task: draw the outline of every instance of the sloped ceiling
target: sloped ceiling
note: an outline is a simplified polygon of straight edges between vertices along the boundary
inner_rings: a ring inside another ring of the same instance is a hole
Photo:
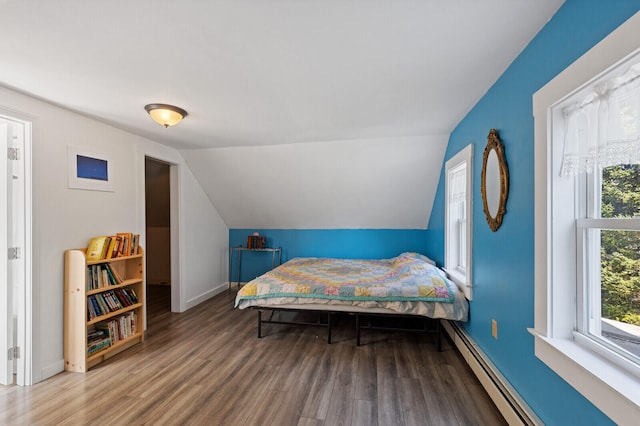
[[[191,169],[204,185],[205,190],[230,228],[279,228],[290,229],[349,228],[426,229],[436,188],[447,139],[447,135],[438,137],[413,137],[315,143],[273,145],[269,146],[187,150],[182,153]]]
[[[387,158],[394,156],[397,140],[412,146],[411,160],[426,150],[439,157],[428,173],[406,174],[409,180],[419,179],[425,187],[436,185],[444,148],[432,149],[435,142],[446,145],[446,136],[560,6],[563,0],[457,0],[281,1],[115,0],[107,2],[64,0],[55,2],[0,0],[0,83],[183,151],[192,170],[229,227],[294,227],[299,226],[320,227],[414,227],[418,216],[425,227],[433,198],[406,206],[413,211],[398,219],[387,212],[369,220],[360,220],[349,207],[355,194],[367,200],[361,205],[383,210],[373,198],[394,200],[398,186],[379,183],[396,179],[397,167],[382,167],[377,160],[381,148]],[[254,184],[263,184],[263,177],[238,173],[246,159],[261,155],[262,170],[283,173],[274,192],[296,194],[303,180],[316,195],[305,203],[313,211],[330,205],[334,216],[311,215],[304,221],[305,210],[287,214],[274,204],[288,202],[278,197],[259,198]],[[171,103],[186,109],[190,115],[176,127],[164,129],[150,120],[142,106],[154,102]],[[271,157],[260,147],[300,143],[299,147],[270,149],[287,151],[284,157]],[[301,171],[299,161],[310,152],[323,158]],[[257,218],[245,210],[257,210],[251,199],[268,209],[270,215]],[[350,183],[350,191],[337,191],[319,182]],[[357,161],[376,163],[376,178]],[[436,188],[424,188],[427,199]],[[389,203],[386,209],[397,209],[397,205]]]

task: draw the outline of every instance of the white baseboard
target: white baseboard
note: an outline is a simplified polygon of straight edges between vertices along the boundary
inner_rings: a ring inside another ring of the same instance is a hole
[[[57,361],[42,368],[40,381],[43,381],[60,373],[64,371],[64,359],[60,359],[62,360]]]
[[[454,322],[442,320],[442,325],[461,354],[481,383],[509,425],[543,425],[543,423],[494,365],[463,328]]]
[[[228,283],[225,282],[216,287],[205,292],[193,298],[186,301],[185,304],[185,311],[203,302],[228,289]]]

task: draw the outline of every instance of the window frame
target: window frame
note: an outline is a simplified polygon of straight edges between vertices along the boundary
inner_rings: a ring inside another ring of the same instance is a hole
[[[473,187],[473,145],[469,144],[457,153],[445,163],[445,263],[444,268],[449,276],[464,293],[467,300],[472,300],[472,241],[473,219],[472,213]],[[465,180],[464,225],[465,233],[461,234],[459,220],[452,221],[450,198],[452,189],[451,178],[456,171],[464,167],[465,171]],[[461,241],[464,237],[466,250],[461,255]],[[464,257],[464,268],[460,268],[460,258]],[[455,228],[459,232],[452,232]]]
[[[601,218],[602,186],[602,170],[598,168],[591,173],[582,173],[575,176],[577,199],[581,210],[577,212],[579,216],[576,220],[576,252],[583,255],[578,257],[577,286],[577,313],[575,329],[573,337],[577,343],[596,353],[640,378],[640,364],[633,356],[625,355],[623,350],[616,348],[614,344],[601,335],[602,316],[601,311],[601,230],[640,231],[640,218]]]
[[[535,186],[534,207],[535,227],[534,328],[528,330],[534,335],[535,355],[614,421],[621,424],[633,424],[640,415],[640,379],[610,360],[576,341],[574,331],[578,313],[576,298],[576,286],[578,282],[579,259],[575,249],[577,233],[574,223],[580,208],[575,198],[566,196],[571,191],[575,195],[574,179],[561,179],[559,173],[563,146],[553,141],[562,140],[562,128],[557,105],[585,88],[586,84],[640,51],[638,44],[637,30],[640,26],[640,12],[636,14],[533,95],[534,128]]]

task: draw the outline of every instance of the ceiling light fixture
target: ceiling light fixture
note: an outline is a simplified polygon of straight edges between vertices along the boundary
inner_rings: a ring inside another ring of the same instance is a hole
[[[166,128],[180,123],[185,116],[187,116],[187,112],[183,109],[178,107],[166,104],[149,104],[144,107],[154,121]]]

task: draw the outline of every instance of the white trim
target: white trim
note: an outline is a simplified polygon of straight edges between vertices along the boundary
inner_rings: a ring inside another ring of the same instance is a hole
[[[592,228],[608,230],[625,230],[640,231],[640,218],[581,218],[576,220],[576,226],[581,229],[585,229]]]
[[[573,336],[575,341],[587,349],[606,359],[615,363],[623,369],[627,370],[630,373],[640,378],[640,366],[635,362],[608,348],[592,337],[577,331],[575,331]]]
[[[469,144],[446,162],[445,167],[445,260],[444,268],[465,295],[468,300],[472,300],[472,276],[473,264],[472,265],[473,230],[473,144]],[[453,259],[458,257],[451,252],[458,247],[452,247],[450,240],[450,207],[449,203],[450,179],[450,173],[463,165],[466,169],[466,191],[465,195],[466,235],[466,271],[463,273],[457,269],[458,264]]]
[[[184,299],[184,277],[182,271],[182,254],[186,252],[181,236],[181,230],[185,229],[181,213],[182,194],[181,187],[181,180],[182,166],[176,158],[157,150],[138,147],[136,151],[138,157],[139,177],[138,188],[139,198],[138,208],[139,228],[144,231],[146,244],[145,195],[145,157],[169,164],[170,178],[170,213],[171,277],[171,312],[185,312],[186,306]],[[146,311],[145,313],[145,330],[146,328]]]
[[[214,288],[206,291],[206,292],[186,301],[185,304],[186,310],[190,309],[203,302],[229,289],[229,284],[230,283],[226,282]]]
[[[181,267],[182,263],[181,256],[185,251],[180,233],[182,229],[186,229],[182,220],[181,209],[183,196],[180,190],[181,184],[180,178],[182,171],[182,165],[172,162],[170,166],[170,210],[171,226],[170,230],[171,252],[171,312],[182,312],[186,310],[186,305],[183,307],[184,293],[184,275]]]
[[[18,330],[17,343],[21,350],[21,358],[18,363],[17,379],[16,384],[23,386],[33,384],[32,375],[32,332],[33,310],[32,305],[33,283],[32,271],[33,260],[32,201],[33,197],[32,184],[32,145],[34,118],[21,118],[25,123],[24,152],[24,172],[25,186],[24,223],[25,230],[24,241],[24,259],[25,265],[24,288],[21,295],[22,315],[18,322]]]
[[[64,370],[64,358],[59,360],[55,362],[43,367],[41,373],[41,377],[43,381],[58,374]]]
[[[12,350],[13,344],[13,329],[14,325],[13,316],[13,299],[12,297],[13,285],[7,278],[11,269],[8,257],[8,246],[10,243],[8,236],[8,228],[9,210],[6,206],[5,208],[0,209],[0,301],[1,301],[0,312],[0,385],[5,386],[12,385],[14,381],[13,361],[6,356],[7,352]],[[0,129],[2,141],[0,144],[0,152],[2,152],[2,158],[0,158],[0,197],[7,207],[9,196],[9,181],[8,177],[9,169],[9,161],[6,154],[10,139],[9,134],[10,128],[8,124],[4,123],[0,123]]]
[[[568,261],[576,264],[575,254],[570,253],[558,235],[554,235],[552,227],[559,220],[562,227],[568,218],[557,216],[562,200],[555,199],[553,191],[558,186],[573,184],[557,180],[559,168],[557,151],[563,148],[552,145],[552,135],[559,131],[553,124],[552,109],[595,77],[606,71],[637,51],[640,46],[640,12],[636,14],[533,95],[535,168],[535,272],[534,329],[529,330],[535,337],[535,355],[613,420],[621,424],[635,424],[640,416],[640,381],[575,342],[572,329],[566,325],[575,322],[576,313],[560,301],[575,298],[575,286],[563,285],[569,282],[576,282],[576,276],[553,276],[554,262]],[[571,211],[570,216],[577,217]]]
[[[528,329],[535,337],[535,355],[542,360],[553,370],[557,372],[572,386],[580,391],[580,393],[597,406],[615,422],[621,425],[635,425],[640,415],[640,392],[638,392],[640,381],[625,370],[618,368],[613,364],[605,362],[602,358],[569,339],[548,338],[533,329]]]

